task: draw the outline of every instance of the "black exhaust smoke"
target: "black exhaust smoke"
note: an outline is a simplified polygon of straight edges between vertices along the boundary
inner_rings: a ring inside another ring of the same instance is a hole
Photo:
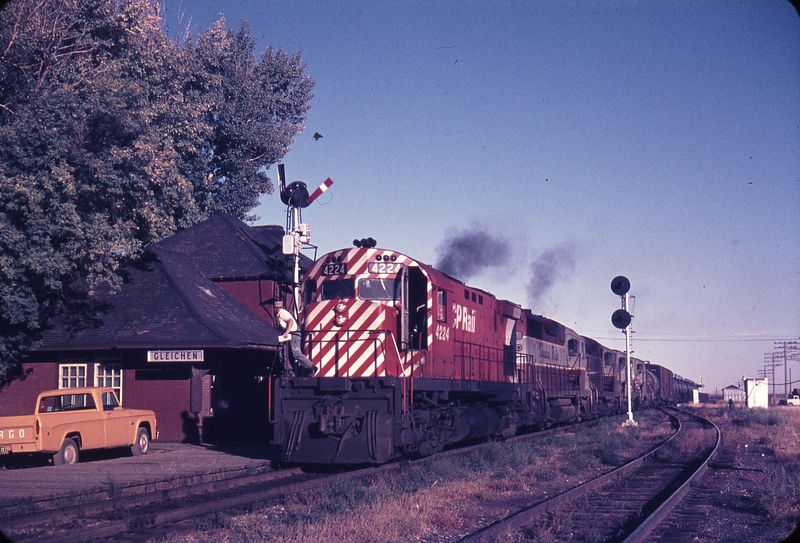
[[[511,257],[511,250],[509,242],[502,238],[493,236],[477,225],[472,230],[458,232],[452,237],[446,240],[438,247],[437,252],[441,255],[435,267],[445,273],[465,282],[489,268],[507,265]]]

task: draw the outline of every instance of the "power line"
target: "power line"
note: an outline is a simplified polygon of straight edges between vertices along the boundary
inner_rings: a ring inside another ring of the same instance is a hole
[[[684,343],[707,342],[766,342],[785,341],[784,339],[764,338],[695,338],[691,337],[675,338],[651,338],[636,336],[633,337],[636,342],[680,342]],[[620,338],[616,337],[594,337],[594,339],[601,340],[614,340]]]

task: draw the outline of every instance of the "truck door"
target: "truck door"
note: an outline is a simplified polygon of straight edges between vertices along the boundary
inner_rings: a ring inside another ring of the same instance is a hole
[[[102,395],[102,404],[100,408],[103,412],[105,418],[106,438],[106,447],[113,447],[129,445],[134,442],[134,433],[136,429],[132,426],[133,419],[127,412],[121,409],[116,409],[119,405],[115,394],[111,392],[104,392]]]

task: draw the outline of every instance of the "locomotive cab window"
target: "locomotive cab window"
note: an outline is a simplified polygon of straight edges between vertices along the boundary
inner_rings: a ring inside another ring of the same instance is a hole
[[[358,298],[364,300],[393,300],[397,298],[397,283],[394,279],[371,278],[366,278],[358,280]]]
[[[438,290],[437,293],[437,322],[447,322],[447,312],[446,291]]]
[[[338,279],[336,280],[324,281],[321,285],[322,300],[329,300],[341,298],[351,298],[355,297],[355,283],[354,279]]]
[[[578,354],[578,341],[575,339],[569,339],[568,342],[568,355],[572,357],[577,356]]]
[[[303,293],[304,303],[307,305],[315,301],[316,296],[317,292],[317,284],[314,279],[310,279],[305,282]]]

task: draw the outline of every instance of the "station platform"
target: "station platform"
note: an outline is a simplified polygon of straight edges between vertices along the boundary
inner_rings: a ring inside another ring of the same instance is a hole
[[[109,451],[83,452],[79,463],[74,465],[48,465],[44,459],[38,458],[27,464],[16,459],[9,461],[8,457],[0,459],[0,511],[11,514],[27,508],[32,511],[51,508],[47,504],[66,500],[81,501],[80,496],[90,501],[103,497],[123,497],[145,492],[216,481],[243,475],[272,471],[272,460],[278,454],[267,445],[240,444],[221,448],[215,446],[151,442],[150,451],[146,455],[134,457],[127,451]]]

